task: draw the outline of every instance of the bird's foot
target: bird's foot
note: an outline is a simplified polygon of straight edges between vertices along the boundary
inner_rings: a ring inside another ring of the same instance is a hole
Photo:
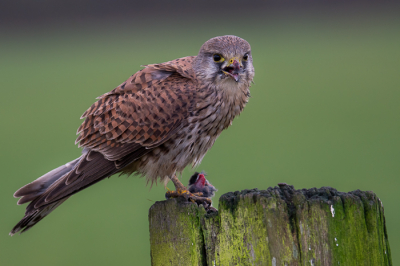
[[[190,193],[188,189],[182,184],[176,176],[175,176],[171,178],[171,179],[175,186],[176,190],[172,191],[168,189],[165,195],[167,199],[172,198],[184,197],[186,200],[190,201],[199,205],[203,205],[207,211],[211,208],[210,207],[214,209],[211,205],[211,199],[206,197],[202,197],[203,193],[202,192]]]

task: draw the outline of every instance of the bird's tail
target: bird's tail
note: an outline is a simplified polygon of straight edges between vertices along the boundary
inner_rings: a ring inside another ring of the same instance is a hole
[[[82,158],[82,156],[49,172],[30,183],[22,187],[15,192],[14,195],[15,198],[21,197],[18,201],[17,205],[20,205],[32,201],[37,198],[41,195],[53,184],[58,180],[71,172],[79,162]],[[27,230],[46,216],[57,207],[65,201],[68,197],[65,198],[47,205],[45,208],[38,209],[28,212],[26,212],[24,218],[14,227],[10,233],[10,235],[14,235],[17,232],[23,229],[22,233]]]
[[[25,232],[50,213],[72,195],[118,172],[138,158],[139,155],[145,154],[148,150],[145,148],[141,148],[136,152],[129,154],[122,158],[116,161],[111,161],[107,159],[99,152],[84,149],[82,156],[64,165],[53,170],[15,192],[14,197],[23,197],[17,202],[20,204],[30,202],[26,209],[25,215],[21,221],[14,227],[10,233],[12,235],[20,231]]]
[[[14,197],[17,198],[22,197],[18,201],[17,205],[20,205],[31,201],[38,196],[44,193],[47,189],[49,187],[56,181],[62,177],[70,172],[77,164],[82,157],[76,159],[49,172],[40,177],[32,182],[24,186],[19,189],[14,193]]]
[[[44,208],[36,209],[32,212],[27,212],[23,218],[14,227],[9,234],[11,236],[20,231],[22,231],[20,233],[26,232],[28,230],[50,213],[56,208],[69,198],[70,197],[67,197],[60,200],[45,206]]]

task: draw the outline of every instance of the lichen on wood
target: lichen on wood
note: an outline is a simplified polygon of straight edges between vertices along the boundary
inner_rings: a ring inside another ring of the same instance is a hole
[[[180,265],[184,266],[191,265],[205,265],[205,257],[204,244],[201,226],[200,227],[199,210],[197,204],[189,203],[182,200],[171,199],[166,201],[158,202],[151,207],[149,211],[150,240],[152,265]]]
[[[372,192],[353,191],[345,194],[329,187],[295,190],[292,186],[283,185],[265,190],[253,189],[227,193],[220,197],[218,212],[207,213],[202,206],[176,199],[154,203],[149,212],[152,265],[269,265],[273,266],[306,265],[392,265],[383,209],[380,199]]]

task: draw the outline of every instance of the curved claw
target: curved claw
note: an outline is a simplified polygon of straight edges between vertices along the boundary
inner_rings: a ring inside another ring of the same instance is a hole
[[[166,199],[172,198],[183,197],[187,200],[189,200],[194,203],[197,203],[198,205],[202,205],[204,206],[206,210],[210,209],[212,203],[211,199],[206,197],[202,197],[203,193],[202,192],[190,193],[184,185],[180,182],[176,176],[175,176],[171,178],[176,188],[175,192],[168,189],[165,195]]]

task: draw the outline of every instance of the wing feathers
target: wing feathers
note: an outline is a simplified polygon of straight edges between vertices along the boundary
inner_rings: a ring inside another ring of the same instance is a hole
[[[185,124],[189,108],[191,104],[190,99],[194,93],[186,88],[195,88],[196,84],[190,78],[194,75],[191,69],[191,63],[194,57],[187,57],[161,64],[151,65],[133,75],[125,82],[110,92],[101,96],[100,100],[87,110],[83,115],[86,119],[78,131],[80,134],[76,141],[80,147],[87,147],[100,152],[109,160],[118,160],[142,146],[149,147],[155,147],[163,143]],[[125,145],[127,144],[139,144],[137,145]]]

